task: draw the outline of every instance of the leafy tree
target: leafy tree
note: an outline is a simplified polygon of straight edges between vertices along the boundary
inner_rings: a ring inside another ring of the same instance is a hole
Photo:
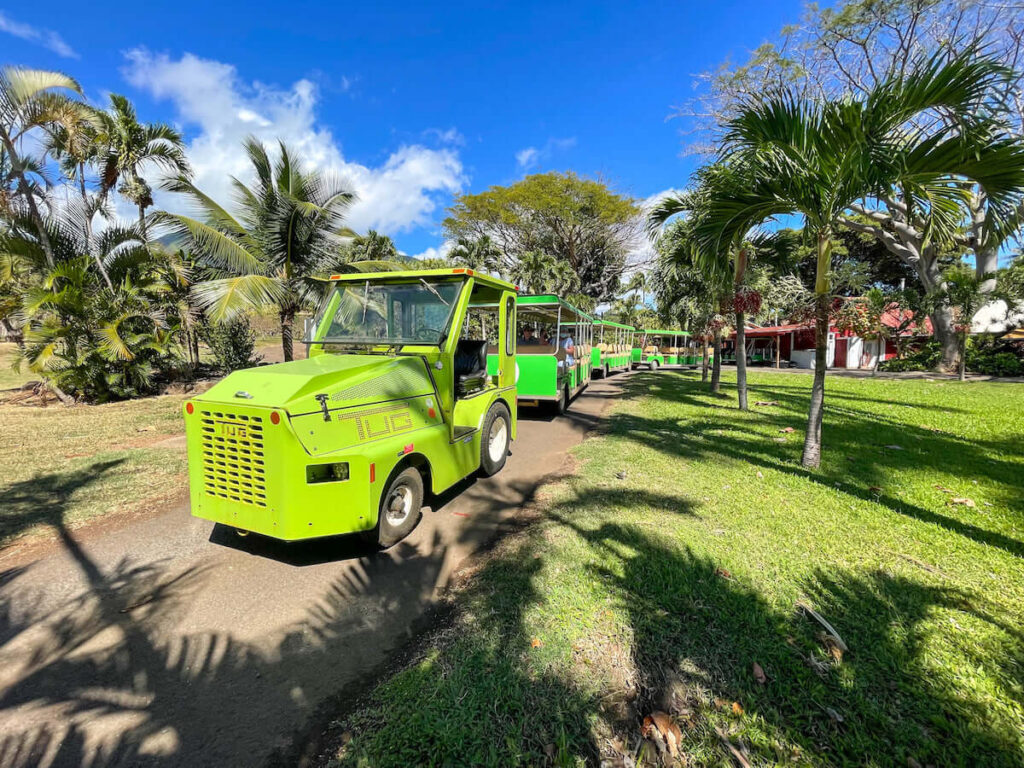
[[[523,293],[532,294],[541,294],[552,293],[564,296],[574,292],[580,287],[576,273],[564,262],[559,261],[547,254],[540,252],[527,252],[522,255],[510,270],[509,279],[518,285]]]
[[[974,270],[963,264],[959,264],[946,270],[944,274],[943,298],[954,308],[956,315],[956,323],[955,328],[959,345],[959,355],[958,376],[960,381],[965,380],[967,349],[967,340],[970,335],[973,317],[991,297],[991,292],[985,289],[985,284],[993,278],[989,275],[984,275],[979,278]]]
[[[347,246],[348,258],[352,261],[393,261],[399,258],[398,250],[390,237],[379,233],[371,229],[364,235],[357,235],[353,237]]]
[[[460,237],[448,255],[448,261],[453,265],[478,270],[492,272],[500,272],[502,261],[502,254],[491,238],[485,234],[476,238]]]
[[[816,357],[814,378],[802,464],[816,468],[820,461],[827,342],[831,301],[831,275],[834,238],[845,214],[856,201],[880,193],[901,181],[909,199],[934,211],[948,211],[960,201],[960,190],[951,181],[963,168],[975,145],[973,139],[989,132],[990,124],[972,111],[988,94],[1005,83],[1005,70],[990,60],[969,55],[946,62],[935,60],[917,63],[910,74],[882,82],[859,99],[809,101],[785,92],[748,104],[728,123],[721,158],[743,175],[743,183],[716,190],[706,214],[698,218],[694,231],[699,251],[717,255],[755,225],[778,215],[799,213],[818,244],[815,289]],[[904,128],[922,114],[939,109],[959,117],[962,131],[953,135],[942,130],[927,137]],[[1013,194],[1003,186],[1003,199],[994,202],[1005,204]],[[978,174],[994,170],[982,165]]]
[[[144,236],[146,232],[145,210],[153,205],[152,188],[142,175],[147,166],[154,166],[168,173],[187,178],[190,171],[181,134],[167,124],[139,122],[134,106],[123,96],[111,93],[109,110],[98,113],[100,126],[96,140],[100,146],[98,162],[100,166],[101,196],[106,197],[115,186],[121,195],[137,206],[139,213],[139,226]]]
[[[802,23],[784,28],[776,38],[757,49],[745,63],[725,65],[702,76],[706,88],[681,111],[703,125],[721,125],[761,93],[782,87],[803,98],[861,98],[886,82],[904,77],[923,56],[949,62],[980,49],[1006,67],[1007,83],[975,106],[976,115],[987,114],[1005,126],[970,138],[977,145],[960,159],[966,164],[959,184],[961,195],[956,207],[939,209],[940,217],[956,216],[956,230],[933,221],[936,211],[906,190],[900,180],[853,205],[841,226],[874,237],[914,274],[924,292],[941,297],[947,240],[973,251],[977,276],[996,273],[998,254],[1019,235],[1024,218],[1024,207],[1006,204],[1005,183],[1015,175],[1018,191],[1024,151],[1024,101],[1021,97],[1024,54],[1024,16],[1000,4],[976,0],[845,0],[833,6],[809,5]],[[934,304],[931,317],[935,333],[943,347],[942,367],[955,368],[957,344],[950,307],[941,301]],[[920,113],[909,122],[919,132],[934,133],[936,128],[956,133],[961,123],[950,110],[941,108]],[[983,284],[986,291],[993,291],[996,282],[990,279]],[[978,174],[982,164],[995,173]],[[946,237],[934,237],[944,227]]]
[[[0,69],[0,145],[5,155],[7,172],[16,183],[17,197],[14,201],[8,193],[5,208],[17,212],[16,203],[24,204],[28,213],[29,223],[38,239],[48,266],[53,267],[56,263],[46,221],[39,208],[37,200],[43,193],[38,180],[47,181],[45,162],[23,151],[23,141],[32,130],[46,126],[51,120],[54,112],[62,107],[68,99],[64,92],[68,91],[81,95],[81,88],[75,80],[59,72],[12,67]]]
[[[349,262],[340,246],[343,216],[356,197],[350,190],[315,171],[302,171],[302,162],[281,142],[277,159],[272,161],[264,146],[252,136],[243,143],[256,177],[251,186],[232,178],[240,212],[236,218],[183,176],[168,186],[174,191],[187,195],[204,214],[202,220],[165,212],[158,218],[180,236],[211,277],[193,287],[194,298],[213,323],[221,322],[245,312],[267,306],[275,307],[279,315],[284,361],[293,360],[293,324],[297,312],[318,302],[322,288],[312,277],[345,269]]]
[[[455,200],[443,225],[448,239],[476,241],[488,236],[501,256],[496,265],[498,273],[508,276],[527,253],[546,253],[556,261],[567,263],[577,276],[581,291],[601,301],[611,300],[617,292],[628,254],[636,243],[640,230],[640,211],[635,201],[614,192],[601,182],[582,178],[573,173],[533,174],[508,186],[494,186],[482,193],[462,195]]]

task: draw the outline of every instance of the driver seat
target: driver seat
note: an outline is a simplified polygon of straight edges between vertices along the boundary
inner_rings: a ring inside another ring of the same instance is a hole
[[[457,344],[454,361],[456,390],[458,396],[465,396],[483,389],[487,383],[487,350],[488,344],[486,340],[460,339]]]

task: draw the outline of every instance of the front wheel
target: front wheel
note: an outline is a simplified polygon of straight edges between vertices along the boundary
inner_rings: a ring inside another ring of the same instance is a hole
[[[418,470],[413,467],[408,467],[392,479],[381,498],[377,529],[377,541],[381,547],[389,547],[409,535],[420,520],[423,502],[424,488],[422,478]]]
[[[650,363],[650,369],[653,373],[657,371],[659,366],[659,362],[656,360],[651,360]]]
[[[480,465],[483,476],[492,476],[498,472],[504,467],[508,454],[511,437],[511,421],[508,409],[502,403],[495,403],[488,412],[483,423],[481,442],[481,458]]]

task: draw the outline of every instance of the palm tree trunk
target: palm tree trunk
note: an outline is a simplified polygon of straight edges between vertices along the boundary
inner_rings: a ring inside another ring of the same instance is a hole
[[[708,379],[709,371],[707,348],[708,347],[706,338],[701,338],[701,356],[702,378],[702,383],[707,383]]]
[[[720,392],[721,384],[721,367],[722,345],[722,331],[720,327],[714,330],[712,372],[710,390],[713,394]]]
[[[140,204],[138,207],[139,209],[139,227],[141,236],[144,242],[148,242],[148,236],[145,219],[145,210],[144,206]]]
[[[51,381],[46,381],[46,387],[59,399],[61,403],[67,406],[75,405],[75,399],[62,390],[59,386]]]
[[[959,351],[958,376],[959,381],[965,381],[966,375],[966,349],[968,333],[965,331],[960,332]]]
[[[830,293],[829,279],[832,246],[830,233],[826,231],[818,234],[818,252],[816,270],[815,302],[816,328],[815,366],[807,427],[801,463],[805,468],[816,468],[820,465],[822,428],[829,325]]]
[[[104,281],[109,289],[113,291],[113,285],[98,253],[94,253],[92,246],[93,241],[92,218],[92,212],[85,184],[85,170],[84,163],[79,163],[79,177],[80,193],[83,201],[84,233],[86,240],[87,250],[92,253],[97,267]]]
[[[293,360],[293,323],[295,315],[294,309],[281,310],[280,316],[283,357],[285,362],[289,362]]]
[[[736,353],[738,408],[743,411],[749,410],[748,405],[746,358],[745,341],[745,313],[739,311],[735,312],[736,319]]]
[[[0,127],[0,138],[10,158],[12,170],[17,175],[19,191],[25,198],[29,208],[30,216],[35,224],[48,266],[55,267],[55,260],[52,245],[43,220],[27,182],[16,150],[7,132]]]

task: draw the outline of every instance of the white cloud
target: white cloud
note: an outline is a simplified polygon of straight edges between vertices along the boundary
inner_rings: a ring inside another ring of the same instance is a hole
[[[418,260],[430,258],[446,258],[454,246],[452,242],[448,241],[444,241],[439,247],[429,247],[421,253],[415,254],[411,257]]]
[[[435,128],[427,129],[423,134],[434,137],[442,144],[450,144],[456,146],[461,146],[465,145],[465,138],[454,126],[444,130]]]
[[[515,157],[518,168],[524,172],[531,170],[537,167],[543,162],[550,160],[555,153],[569,149],[576,145],[576,137],[567,138],[551,138],[540,148],[532,146],[522,149],[515,153]]]
[[[64,58],[78,58],[78,54],[67,44],[59,34],[50,30],[37,28],[27,24],[15,21],[0,11],[0,32],[5,32],[19,38],[42,46]]]
[[[458,193],[466,182],[458,152],[452,148],[432,149],[419,145],[400,146],[381,166],[373,167],[347,160],[329,129],[317,122],[318,85],[307,79],[298,80],[288,89],[256,82],[243,82],[234,66],[187,53],[177,59],[143,49],[128,51],[124,75],[131,84],[175,105],[179,121],[188,129],[197,129],[188,150],[197,186],[227,206],[232,201],[230,175],[249,180],[251,168],[242,148],[242,141],[250,133],[271,147],[280,139],[317,169],[345,180],[360,196],[347,217],[347,224],[359,232],[372,228],[390,234],[405,231],[430,223],[437,208],[447,195]],[[180,208],[181,201],[163,196],[159,204]]]

